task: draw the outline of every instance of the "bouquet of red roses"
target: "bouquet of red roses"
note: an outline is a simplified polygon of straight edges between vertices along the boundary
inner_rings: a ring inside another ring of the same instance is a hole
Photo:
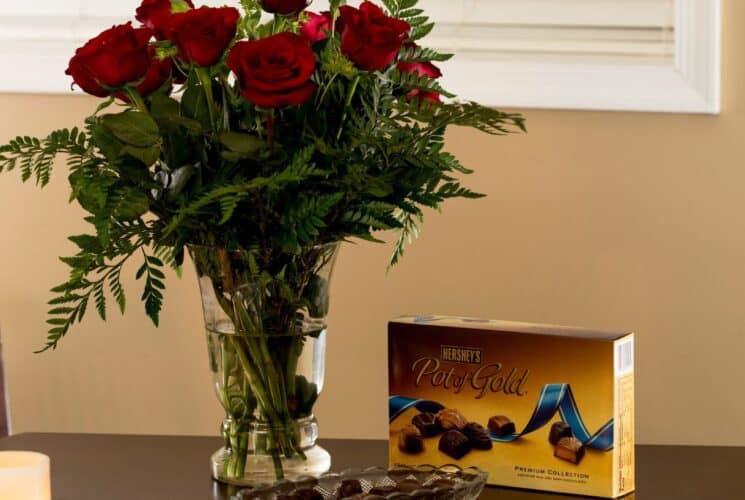
[[[436,64],[452,57],[419,45],[433,26],[415,0],[383,0],[380,6],[366,0],[356,7],[332,0],[328,12],[307,12],[309,0],[241,0],[242,12],[232,7],[195,7],[191,0],[143,0],[136,12],[136,21],[109,28],[76,50],[67,70],[77,88],[104,99],[82,128],[56,130],[44,138],[19,137],[0,147],[0,172],[19,169],[23,179],[47,185],[56,155],[66,154],[72,198],[86,210],[91,232],[69,238],[80,248],[76,255],[62,259],[70,268],[69,280],[54,288],[46,349],[53,348],[75,323],[82,319],[90,302],[105,319],[107,297],[112,297],[123,312],[126,301],[120,277],[128,261],[141,259],[136,275],[144,281],[143,299],[147,313],[157,325],[163,298],[163,266],[180,267],[187,247],[236,333],[253,332],[243,340],[223,339],[221,368],[226,374],[220,395],[233,422],[269,421],[277,431],[261,446],[274,457],[277,476],[283,474],[279,457],[302,455],[293,421],[309,414],[318,388],[295,372],[304,339],[269,338],[272,332],[309,331],[303,317],[326,312],[311,290],[327,290],[320,268],[330,262],[327,245],[354,238],[378,242],[377,231],[394,230],[400,232],[391,263],[401,258],[405,244],[418,234],[425,207],[437,208],[449,198],[482,196],[462,186],[455,175],[471,173],[444,147],[447,126],[468,126],[495,136],[524,129],[522,117],[454,99],[439,83],[441,73]],[[260,306],[246,304],[240,280],[258,282]],[[245,455],[229,466],[236,478],[243,474]],[[230,258],[242,251],[240,263]]]
[[[106,99],[86,121],[85,129],[57,130],[44,139],[18,137],[0,148],[0,172],[19,168],[24,181],[34,178],[42,187],[48,183],[56,154],[67,153],[72,196],[88,213],[95,235],[73,237],[82,253],[64,261],[72,267],[71,281],[57,289],[67,293],[94,282],[84,278],[102,272],[117,275],[122,263],[106,263],[150,247],[179,266],[187,243],[248,249],[260,247],[279,253],[292,253],[305,246],[355,237],[375,241],[374,231],[394,229],[401,232],[391,263],[397,262],[422,219],[422,207],[438,208],[448,198],[481,196],[461,186],[453,173],[471,173],[444,149],[444,132],[449,125],[473,127],[497,136],[523,128],[523,118],[467,102],[441,102],[441,97],[453,97],[436,80],[442,75],[435,63],[452,57],[417,45],[434,28],[414,0],[382,0],[386,10],[366,0],[357,8],[332,0],[330,12],[305,12],[308,0],[241,0],[244,15],[234,8],[195,8],[191,0],[144,0],[135,15],[140,25],[129,23],[109,28],[77,50],[66,69],[76,85],[87,93]],[[66,322],[53,323],[48,347],[53,347],[73,322],[81,317],[80,310]],[[161,294],[151,289],[144,294],[148,313],[157,323]],[[103,114],[115,103],[124,110]],[[275,15],[269,22],[262,22],[264,11]],[[146,267],[161,260],[144,258]]]

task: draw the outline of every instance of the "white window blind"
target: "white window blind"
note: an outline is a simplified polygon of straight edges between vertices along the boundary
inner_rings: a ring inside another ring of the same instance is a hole
[[[466,0],[462,2],[443,0],[422,0],[424,5],[431,4],[431,8],[439,23],[429,43],[460,52],[480,52],[499,57],[539,55],[575,57],[591,56],[635,58],[667,58],[671,61],[674,54],[674,0]]]
[[[443,65],[445,84],[461,96],[498,106],[701,112],[718,112],[719,103],[719,0],[420,0],[420,5],[438,25],[424,43],[431,47],[456,53],[457,58]],[[140,0],[27,0],[20,2],[2,2],[0,9],[0,65],[15,69],[0,76],[0,92],[69,92],[70,80],[63,72],[75,48],[102,29],[131,19]],[[194,0],[199,5],[238,5],[237,0]],[[312,10],[326,9],[328,0],[313,0]]]

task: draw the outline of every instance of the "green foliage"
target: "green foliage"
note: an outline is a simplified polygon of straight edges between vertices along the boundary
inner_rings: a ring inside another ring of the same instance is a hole
[[[143,263],[136,273],[136,277],[138,280],[145,276],[145,284],[143,293],[141,299],[144,303],[146,313],[153,322],[155,326],[159,326],[159,317],[163,301],[163,295],[162,290],[166,289],[162,280],[166,278],[161,269],[164,265],[162,261],[154,256],[149,256],[143,249],[142,253],[144,257]]]
[[[413,62],[443,62],[452,59],[453,54],[444,54],[429,48],[418,46],[403,47],[398,56],[398,61]]]
[[[109,292],[123,314],[126,308],[126,297],[121,281],[122,270],[131,257],[149,243],[143,236],[151,232],[151,228],[141,218],[133,221],[124,221],[111,224],[108,229],[108,237],[104,242],[100,237],[89,234],[76,235],[69,238],[77,247],[78,251],[74,256],[60,258],[70,269],[69,279],[51,290],[55,295],[49,302],[50,307],[48,323],[50,327],[46,345],[43,350],[56,348],[57,344],[75,323],[80,322],[87,312],[89,303],[93,302],[99,316],[105,320],[107,316],[107,292]],[[157,323],[157,312],[152,320]],[[90,217],[88,222],[95,222]]]
[[[263,12],[259,3],[255,0],[239,0],[244,11],[244,15],[240,25],[242,36],[247,37],[255,38],[257,34],[257,30],[259,26]]]
[[[138,111],[126,111],[118,114],[109,114],[102,117],[101,124],[109,130],[116,138],[129,145],[137,147],[147,147],[157,144],[160,138],[158,127],[152,117],[146,113]]]
[[[338,43],[331,41],[326,46],[320,53],[319,63],[323,71],[330,75],[340,75],[350,80],[357,76],[360,72],[349,59],[348,59],[340,52]]]
[[[474,128],[490,135],[505,135],[513,133],[517,130],[526,132],[525,122],[522,116],[518,114],[505,113],[494,109],[485,107],[473,102],[444,104],[429,106],[414,102],[408,102],[404,99],[399,99],[394,107],[401,112],[391,118],[400,123],[412,124],[419,122],[427,123],[434,129],[453,125]]]
[[[311,244],[322,235],[322,230],[327,227],[325,220],[328,215],[343,197],[343,192],[329,195],[319,196],[299,196],[296,200],[288,201],[288,208],[281,218],[282,228],[280,246],[282,250],[291,253],[299,253],[303,246]]]
[[[417,6],[419,0],[382,0],[382,2],[388,11],[389,15],[403,19],[406,17],[401,13],[412,9]]]
[[[435,93],[447,98],[455,96],[427,75],[400,72],[394,63],[387,71],[363,72],[341,53],[339,33],[312,45],[317,57],[314,96],[304,105],[270,110],[258,108],[243,99],[224,62],[208,69],[181,67],[187,73],[186,82],[141,99],[127,89],[132,100],[113,108],[114,98],[104,101],[86,121],[85,129],[56,130],[44,139],[19,137],[0,147],[0,172],[18,169],[24,182],[32,178],[41,186],[48,184],[55,158],[61,153],[67,156],[72,199],[85,210],[90,232],[70,238],[79,252],[62,260],[71,270],[67,281],[53,289],[46,349],[54,349],[74,324],[82,320],[90,306],[105,320],[109,303],[124,312],[127,302],[122,280],[133,257],[143,259],[133,271],[141,286],[145,312],[157,326],[163,303],[165,267],[180,272],[188,244],[255,251],[252,273],[272,268],[269,278],[282,281],[289,269],[272,269],[273,262],[291,262],[306,249],[330,242],[353,239],[380,242],[379,231],[398,231],[398,238],[389,264],[395,265],[420,233],[426,209],[439,210],[447,199],[482,197],[461,184],[459,178],[472,172],[445,149],[445,134],[449,126],[470,127],[495,136],[526,130],[523,117],[468,102],[422,100],[420,96]],[[239,36],[254,39],[282,30],[297,31],[299,21],[280,17],[263,24],[257,0],[241,0],[245,13],[239,24]],[[433,26],[415,0],[382,0],[388,12],[412,25],[411,42],[421,39]],[[408,45],[396,56],[399,62],[443,62],[453,57],[425,47]],[[311,405],[313,389],[299,379],[297,393]],[[158,55],[173,55],[173,47],[167,42],[156,42]],[[293,286],[278,286],[276,293],[292,296]],[[343,1],[333,0],[330,9],[335,14]]]
[[[17,138],[0,147],[0,174],[4,171],[10,171],[18,167],[24,182],[33,177],[38,185],[45,186],[49,183],[52,167],[56,155],[63,153],[68,154],[68,167],[73,168],[79,167],[89,153],[86,135],[76,128],[71,130],[63,129],[52,132],[43,140],[26,136]]]
[[[455,95],[445,90],[436,80],[425,75],[421,75],[415,71],[411,73],[399,71],[395,69],[390,72],[391,83],[396,87],[437,93],[444,97],[455,97]]]
[[[430,22],[423,9],[417,8],[418,0],[382,0],[389,14],[407,22],[411,25],[410,41],[416,41],[422,39],[430,33],[434,27],[434,23]],[[438,59],[429,59],[433,61]]]

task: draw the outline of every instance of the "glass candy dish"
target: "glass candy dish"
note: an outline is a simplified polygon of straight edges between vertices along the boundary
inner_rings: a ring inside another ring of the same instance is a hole
[[[340,473],[327,473],[318,478],[301,478],[295,481],[280,481],[272,485],[261,485],[254,488],[239,491],[231,500],[339,500],[343,499],[356,500],[408,499],[435,500],[469,500],[478,498],[485,484],[488,473],[474,467],[462,468],[456,465],[447,465],[440,467],[421,465],[415,467],[400,465],[387,470],[379,467],[363,469],[350,469]]]

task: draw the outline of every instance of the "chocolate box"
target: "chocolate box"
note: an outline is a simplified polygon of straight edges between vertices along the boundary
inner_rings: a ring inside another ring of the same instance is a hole
[[[390,464],[473,465],[489,472],[488,484],[608,498],[620,497],[634,490],[634,338],[632,333],[441,316],[407,316],[389,322],[389,372]]]

